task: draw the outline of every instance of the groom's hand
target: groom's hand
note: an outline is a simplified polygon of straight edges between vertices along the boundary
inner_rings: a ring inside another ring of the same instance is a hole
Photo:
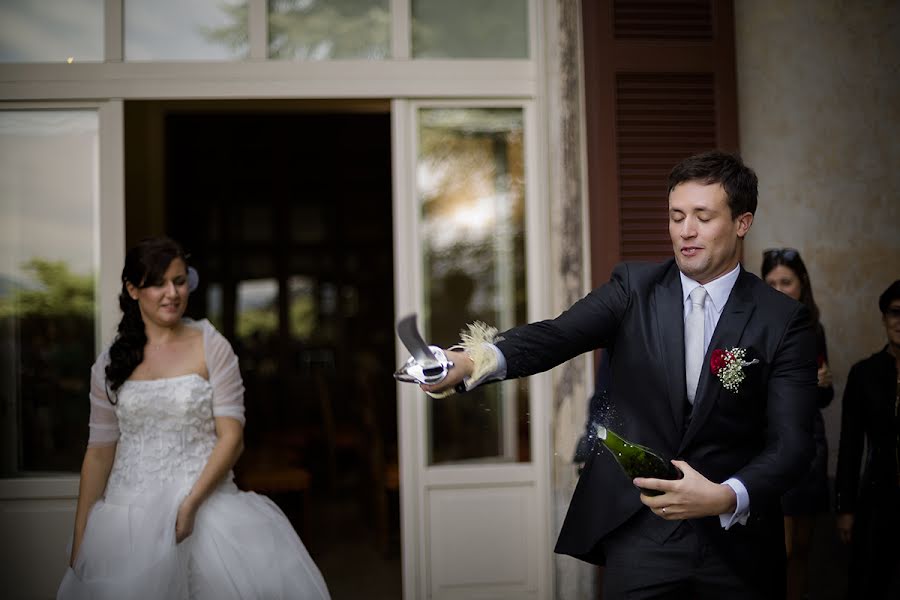
[[[737,500],[734,492],[729,485],[714,483],[695,470],[687,462],[676,460],[671,461],[683,474],[683,478],[676,480],[670,480],[647,478],[634,478],[634,484],[640,488],[661,491],[661,495],[651,496],[642,493],[639,499],[657,515],[668,520],[678,520],[720,515],[735,512]]]
[[[438,383],[429,385],[421,384],[420,387],[424,392],[440,392],[453,388],[465,378],[471,375],[474,367],[474,363],[465,352],[445,350],[445,354],[448,360],[452,362],[453,366],[448,370],[444,379]]]

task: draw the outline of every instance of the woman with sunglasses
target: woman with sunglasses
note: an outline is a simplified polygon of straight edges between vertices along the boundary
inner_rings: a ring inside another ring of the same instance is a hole
[[[785,530],[785,544],[788,560],[787,583],[787,599],[802,598],[807,591],[809,557],[815,516],[829,508],[827,473],[827,442],[821,409],[829,405],[833,398],[832,376],[828,364],[828,357],[824,330],[819,320],[819,310],[814,300],[808,272],[798,251],[792,248],[767,249],[763,255],[761,273],[764,280],[772,287],[805,305],[810,313],[810,324],[816,335],[818,374],[818,410],[815,414],[814,433],[816,444],[816,455],[806,476],[782,498]]]
[[[900,598],[900,472],[900,280],[896,280],[880,295],[878,303],[888,343],[879,351],[852,365],[843,394],[841,429],[835,485],[836,495],[837,530],[841,541],[850,544],[850,558],[847,598]]]

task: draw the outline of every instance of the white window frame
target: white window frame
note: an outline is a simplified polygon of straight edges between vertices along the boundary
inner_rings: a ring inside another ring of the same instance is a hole
[[[12,553],[0,553],[7,568],[0,580],[0,586],[28,595],[52,595],[67,565],[66,542],[71,532],[53,524],[74,521],[79,485],[79,473],[45,473],[30,477],[0,478],[0,515],[11,531],[5,531],[11,539],[32,540]],[[95,274],[95,348],[99,349],[110,342],[119,318],[118,295],[120,286],[119,273],[124,254],[124,193],[123,102],[119,100],[86,102],[28,102],[20,103],[0,102],[0,111],[21,110],[96,110],[98,117],[97,191],[94,202],[95,236],[93,243],[93,265]],[[87,427],[85,423],[72,425]]]

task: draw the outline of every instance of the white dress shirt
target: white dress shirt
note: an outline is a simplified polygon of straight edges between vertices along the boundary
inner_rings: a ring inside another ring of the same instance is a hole
[[[740,264],[728,273],[703,285],[707,292],[708,298],[704,305],[704,353],[706,352],[725,305],[740,273]],[[736,495],[736,508],[733,514],[729,513],[719,515],[721,527],[728,529],[735,523],[745,524],[749,515],[749,495],[744,484],[738,479],[733,477],[723,482],[733,489]],[[683,315],[686,320],[691,308],[690,296],[691,292],[701,284],[689,278],[683,273],[679,272],[682,286],[683,298]]]

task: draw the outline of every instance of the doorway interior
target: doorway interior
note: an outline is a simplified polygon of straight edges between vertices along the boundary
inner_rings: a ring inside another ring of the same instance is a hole
[[[392,376],[394,357],[393,245],[390,106],[388,102],[138,101],[125,103],[126,244],[165,232],[183,244],[200,275],[200,286],[191,296],[188,316],[209,319],[231,342],[239,358],[246,391],[245,451],[234,470],[240,487],[267,494],[288,514],[327,581],[333,598],[400,598],[401,590],[396,396]]]

